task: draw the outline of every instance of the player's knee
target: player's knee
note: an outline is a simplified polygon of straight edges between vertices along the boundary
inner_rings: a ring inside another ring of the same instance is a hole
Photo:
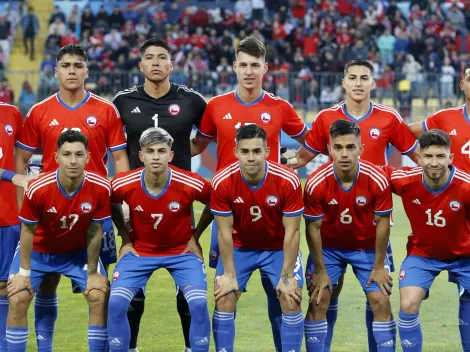
[[[7,296],[6,282],[4,281],[0,281],[0,296]]]
[[[400,308],[404,313],[411,314],[419,312],[420,302],[416,300],[411,297],[408,297],[404,295],[400,295]]]
[[[94,289],[89,292],[87,296],[87,300],[89,305],[90,310],[98,310],[96,309],[102,310],[107,305],[108,301],[108,295],[103,292],[99,290]]]
[[[130,302],[120,296],[116,295],[111,295],[109,299],[108,310],[108,320],[111,321],[120,321],[123,319],[127,319],[127,312],[129,308]]]
[[[29,305],[32,300],[33,296],[30,295],[28,291],[22,291],[18,293],[17,293],[10,297],[9,298],[9,314],[11,314],[15,316],[24,314],[27,312]]]
[[[199,299],[192,300],[188,303],[192,318],[195,322],[200,321],[198,322],[203,321],[208,318],[208,308],[207,299],[201,299],[203,298]]]
[[[237,297],[234,293],[230,293],[222,297],[217,301],[216,306],[217,311],[222,312],[234,312],[237,301]]]
[[[391,307],[390,300],[389,298],[384,296],[381,292],[375,292],[368,295],[368,297],[369,303],[373,312],[375,316],[378,315],[385,317],[391,316]]]
[[[281,306],[283,313],[289,313],[298,311],[301,309],[301,305],[296,301],[293,299],[288,300],[288,298],[285,294],[281,294],[279,298]]]

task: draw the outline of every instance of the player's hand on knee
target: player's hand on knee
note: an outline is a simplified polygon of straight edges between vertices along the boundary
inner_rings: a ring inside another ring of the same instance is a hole
[[[318,306],[320,303],[323,295],[326,288],[332,294],[333,289],[330,278],[325,271],[314,272],[316,273],[312,277],[311,281],[308,286],[309,294],[309,303],[315,302]]]
[[[384,296],[388,297],[392,294],[393,279],[389,273],[383,265],[375,266],[375,264],[373,269],[368,280],[367,285],[368,287],[372,282],[376,282]]]
[[[203,252],[202,253],[202,248],[198,240],[197,240],[192,236],[188,242],[185,248],[181,254],[185,254],[192,253],[198,256],[201,261],[204,261]]]
[[[37,175],[25,176],[27,175],[16,174],[12,179],[12,183],[16,186],[23,188],[26,193],[28,190],[28,186],[29,182],[39,177],[40,176],[39,174]]]
[[[15,274],[12,279],[7,282],[7,289],[8,297],[10,297],[16,294],[25,290],[27,290],[31,296],[34,295],[30,280],[30,277],[21,275],[19,274]]]
[[[282,162],[280,163],[290,167],[298,164],[298,160],[296,157],[296,151],[294,150],[289,150],[285,147],[281,147],[280,152],[281,156],[280,161]]]
[[[300,305],[301,303],[301,289],[299,288],[297,280],[292,276],[291,277],[283,276],[280,280],[276,288],[278,299],[282,293],[284,296],[290,309],[293,310],[294,308],[294,302]]]
[[[87,285],[83,295],[88,296],[91,290],[97,290],[101,291],[106,294],[110,293],[109,292],[109,283],[106,277],[102,275],[99,273],[91,273],[93,274],[88,274]]]
[[[216,303],[220,298],[221,298],[230,293],[233,292],[237,295],[237,298],[240,294],[240,290],[239,289],[238,282],[235,276],[231,276],[224,274],[219,277],[215,283],[214,288],[214,294]]]
[[[132,243],[128,242],[123,244],[122,245],[119,252],[119,256],[117,260],[117,262],[119,262],[121,258],[125,255],[130,252],[137,256],[139,256],[138,252],[135,249]]]

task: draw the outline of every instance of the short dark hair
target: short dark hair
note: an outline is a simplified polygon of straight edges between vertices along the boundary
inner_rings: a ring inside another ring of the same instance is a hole
[[[336,120],[330,125],[330,129],[329,134],[330,134],[330,138],[338,138],[336,137],[352,134],[359,138],[360,134],[360,130],[359,126],[355,123],[351,121],[347,120]]]
[[[448,134],[441,130],[437,129],[433,129],[423,133],[418,139],[420,148],[422,150],[432,146],[443,146],[450,150],[451,140]]]
[[[166,41],[157,37],[146,40],[141,46],[140,45],[139,52],[141,56],[145,53],[146,49],[153,46],[157,47],[161,47],[164,48],[169,54],[171,58],[172,52],[172,50],[170,44]]]
[[[374,68],[370,61],[368,60],[360,59],[356,59],[358,60],[350,60],[349,63],[348,61],[344,67],[344,75],[346,76],[348,71],[350,67],[355,66],[362,66],[368,68],[371,72],[372,75],[374,75]]]
[[[236,48],[235,53],[237,57],[241,51],[242,52],[254,57],[259,58],[265,58],[266,54],[266,48],[264,44],[259,40],[255,37],[249,36],[239,42]]]
[[[68,142],[69,143],[80,142],[84,145],[86,150],[88,150],[88,138],[82,133],[78,131],[74,130],[67,130],[60,135],[57,141],[57,149],[60,149],[64,143]]]
[[[250,124],[248,125],[244,125],[237,129],[236,136],[236,140],[237,144],[242,140],[246,140],[250,139],[261,138],[265,144],[267,140],[267,136],[265,130],[255,124]]]
[[[86,52],[80,45],[74,44],[68,44],[66,45],[60,49],[56,56],[56,62],[60,61],[65,55],[78,56],[82,58],[87,62],[88,62],[88,56]]]
[[[465,65],[462,71],[462,77],[465,77],[465,75],[468,69],[470,69],[470,62],[469,62],[466,64]]]

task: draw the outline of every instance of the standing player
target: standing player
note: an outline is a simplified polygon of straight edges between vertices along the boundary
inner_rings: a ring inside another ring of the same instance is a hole
[[[396,110],[382,105],[371,102],[370,93],[375,88],[374,69],[368,60],[352,60],[345,65],[342,85],[346,92],[346,101],[330,108],[321,111],[317,116],[303,146],[298,150],[295,156],[290,153],[284,155],[287,159],[287,165],[296,168],[304,166],[320,153],[328,154],[327,148],[330,125],[337,120],[344,120],[356,122],[361,130],[361,139],[364,144],[364,151],[361,155],[361,160],[365,160],[379,166],[388,165],[387,152],[389,144],[395,146],[401,153],[409,156],[413,161],[417,160],[414,151],[417,145],[416,138]],[[343,273],[333,293],[327,315],[328,327],[328,335],[326,339],[324,352],[330,351],[336,319],[338,314],[339,298],[344,278]],[[366,304],[366,323],[368,332],[369,352],[377,351],[372,328],[372,322],[374,317],[368,301]],[[387,255],[389,262],[390,271],[394,271],[393,259],[390,244]]]
[[[302,264],[299,256],[300,226],[300,219],[303,209],[300,180],[293,171],[277,163],[266,161],[269,152],[266,131],[256,125],[241,126],[237,131],[235,155],[240,160],[233,163],[216,174],[212,181],[213,192],[211,200],[211,210],[215,217],[219,230],[220,259],[217,265],[214,292],[216,307],[213,318],[213,332],[217,351],[233,352],[235,335],[234,311],[241,291],[243,291],[253,271],[258,269],[267,276],[276,289],[282,311],[281,336],[282,351],[300,351],[303,338],[303,318],[301,310]]]
[[[203,115],[207,104],[203,97],[198,93],[182,85],[171,83],[169,78],[173,68],[171,57],[172,51],[170,45],[164,40],[154,38],[146,41],[140,48],[141,60],[138,67],[145,77],[145,83],[117,93],[113,101],[119,112],[127,134],[127,150],[129,157],[131,170],[144,166],[139,157],[140,146],[139,141],[141,134],[150,127],[160,127],[166,130],[174,139],[173,148],[174,156],[170,164],[187,171],[191,171],[191,161],[190,138],[193,126],[199,127]],[[131,329],[130,350],[137,350],[137,340],[140,322],[144,309],[145,294],[139,292],[129,306],[128,318]],[[185,351],[190,352],[189,333],[191,318],[189,307],[182,292],[178,289],[177,300],[177,310],[180,315],[186,347]]]
[[[48,273],[64,274],[78,284],[88,302],[89,310],[88,343],[90,351],[103,352],[107,350],[107,338],[106,319],[108,284],[104,268],[99,261],[99,257],[102,233],[102,223],[110,217],[110,203],[111,187],[107,179],[90,172],[84,172],[85,164],[90,161],[87,138],[79,131],[67,131],[62,133],[56,142],[57,148],[54,158],[60,167],[55,171],[46,173],[37,180],[33,182],[25,196],[19,217],[22,223],[20,246],[11,264],[10,277],[7,288],[10,305],[9,309],[6,333],[8,351],[26,352],[28,336],[28,325],[27,312],[29,305],[43,278]]]
[[[84,89],[84,81],[88,77],[87,54],[80,46],[72,44],[63,47],[57,54],[56,74],[60,84],[59,92],[32,107],[27,116],[22,134],[18,142],[15,155],[16,171],[23,174],[28,161],[37,148],[42,147],[43,151],[43,172],[51,172],[57,168],[57,163],[54,159],[55,142],[62,131],[71,130],[81,131],[89,140],[90,161],[85,168],[103,177],[107,176],[106,163],[108,148],[112,153],[116,172],[129,171],[129,163],[126,151],[126,142],[119,114],[114,105],[92,93],[88,92]],[[46,350],[51,348],[55,321],[57,317],[57,299],[56,290],[60,276],[53,274],[48,274],[42,282],[35,301],[36,334],[41,335],[43,339],[37,339],[38,346]],[[112,221],[110,219],[103,224],[103,238],[101,258],[105,265],[115,262],[116,258],[115,242]]]
[[[305,332],[307,351],[312,352],[322,351],[327,333],[326,313],[330,302],[332,287],[336,285],[346,266],[350,264],[366,295],[374,315],[373,332],[379,352],[395,351],[396,325],[392,315],[389,297],[391,291],[392,279],[385,267],[387,245],[390,233],[389,215],[392,211],[392,200],[390,187],[384,172],[371,163],[358,160],[365,146],[361,144],[361,134],[358,125],[350,121],[338,120],[331,124],[328,150],[333,161],[326,164],[309,176],[305,188],[304,196],[307,239],[314,268],[308,267],[313,273],[309,285],[310,303],[305,324]]]
[[[193,235],[192,224],[192,203],[196,200],[204,204],[210,203],[210,184],[198,175],[169,165],[174,155],[172,148],[173,138],[162,128],[150,128],[142,134],[140,141],[141,150],[140,157],[145,167],[116,176],[112,183],[113,195],[113,203],[127,202],[130,209],[132,232],[127,233],[123,217],[114,212],[113,218],[123,239],[119,261],[114,271],[108,314],[109,343],[111,351],[129,351],[130,329],[126,316],[131,299],[145,286],[152,273],[161,268],[166,268],[170,273],[187,300],[192,317],[189,338],[192,351],[209,352],[210,334],[210,322],[207,304],[207,282],[198,237]],[[209,213],[204,213],[203,217],[212,218]]]
[[[407,256],[402,264],[399,277],[400,293],[400,310],[398,324],[402,348],[404,352],[422,352],[423,339],[419,316],[419,309],[421,302],[429,296],[429,290],[436,276],[442,271],[446,270],[454,276],[462,291],[462,297],[468,297],[470,289],[470,176],[451,165],[454,156],[451,152],[451,139],[446,132],[436,129],[423,133],[419,138],[420,151],[419,162],[421,167],[392,169],[386,169],[390,176],[392,191],[402,198],[403,205],[411,225],[412,234],[408,237]],[[468,298],[460,299],[459,311],[459,327],[461,335],[463,351],[470,351],[470,336],[466,334],[470,320],[470,304]]]
[[[262,80],[268,69],[265,59],[266,51],[264,44],[252,36],[240,41],[236,49],[236,60],[233,64],[233,69],[237,75],[238,83],[237,90],[211,99],[208,104],[202,120],[197,136],[191,141],[192,155],[196,155],[202,152],[212,140],[217,140],[217,171],[221,170],[237,160],[233,152],[237,130],[242,126],[256,124],[263,127],[266,131],[268,147],[271,151],[267,157],[269,161],[280,162],[280,134],[282,130],[300,143],[304,141],[307,128],[294,109],[287,101],[266,92],[262,88]],[[280,336],[280,325],[282,313],[276,293],[268,277],[262,275],[262,283],[268,299],[268,312],[273,332],[274,342],[277,349],[281,351]],[[214,268],[217,264],[218,252],[217,237],[217,227],[213,223],[209,265]]]

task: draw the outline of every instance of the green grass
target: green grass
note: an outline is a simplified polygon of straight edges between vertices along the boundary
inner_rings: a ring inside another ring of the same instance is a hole
[[[153,275],[148,283],[146,307],[139,338],[139,347],[142,352],[179,352],[183,350],[183,341],[179,319],[176,309],[175,286],[171,276],[163,269]],[[461,350],[458,329],[458,300],[456,286],[447,282],[447,273],[443,273],[436,280],[431,290],[431,297],[422,304],[420,316],[424,338],[424,352],[453,352]],[[256,271],[249,283],[249,292],[241,296],[237,313],[237,326],[236,351],[248,352],[257,351],[273,351],[270,324],[267,316],[266,299],[260,283],[259,275]],[[332,351],[337,352],[357,352],[368,351],[364,314],[365,297],[351,270],[348,271],[340,302],[340,307]],[[56,326],[54,344],[56,352],[87,352],[87,306],[83,296],[71,294],[70,280],[63,278],[59,288],[59,316]],[[392,229],[392,240],[395,256],[395,262],[399,266],[405,256],[406,239],[409,232],[409,225],[399,199],[394,198],[395,209],[394,213],[395,225]],[[209,311],[211,316],[214,307],[213,286],[214,270],[208,268]],[[395,290],[392,296],[392,307],[396,317],[399,310],[398,273],[394,272]],[[210,235],[207,230],[202,240],[205,255],[207,255]],[[35,351],[34,329],[31,329],[28,351]],[[301,243],[305,264],[308,250],[303,236]],[[30,327],[33,327],[33,306],[29,311]],[[303,311],[306,310],[307,295],[304,289]],[[215,350],[212,343],[211,351]]]

